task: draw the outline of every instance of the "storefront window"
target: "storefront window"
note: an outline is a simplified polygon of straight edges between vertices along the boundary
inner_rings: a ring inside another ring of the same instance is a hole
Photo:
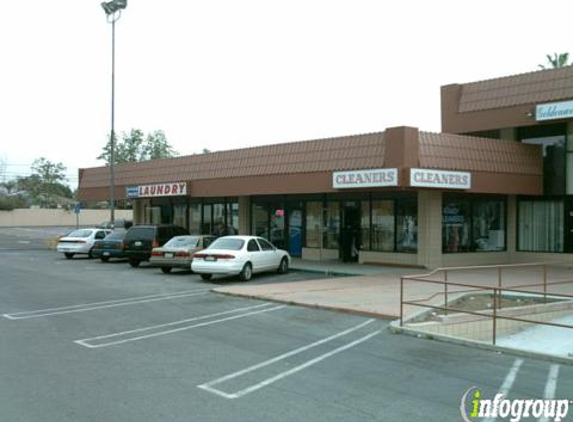
[[[321,222],[322,202],[306,202],[306,247],[320,247],[320,232]]]
[[[564,252],[564,205],[563,201],[520,201],[519,203],[518,240],[519,238],[518,250],[522,251],[539,252]]]
[[[173,214],[173,224],[182,227],[186,228],[186,211],[187,205],[174,205]]]
[[[277,248],[286,249],[285,238],[285,213],[284,206],[279,205],[271,207],[270,222],[271,235],[270,239],[271,243],[277,247]]]
[[[226,204],[228,208],[227,215],[227,226],[229,235],[235,235],[239,233],[239,207],[238,203],[234,202]]]
[[[374,200],[372,203],[372,250],[377,251],[394,251],[394,201],[390,200]]]
[[[370,250],[371,245],[370,244],[370,201],[362,201],[362,205],[361,207],[362,211],[361,220],[361,250]]]
[[[417,220],[417,203],[414,201],[397,201],[396,207],[397,211],[397,219],[396,223],[397,229],[397,239],[396,250],[399,252],[417,252],[417,237],[418,233]]]
[[[473,235],[472,240],[473,244],[472,251],[500,251],[505,250],[505,202],[498,200],[487,200],[479,201],[477,200],[472,203],[472,211],[473,217],[472,221],[473,229],[472,231]]]
[[[464,252],[468,252],[470,248],[470,224],[469,201],[463,200],[447,200],[444,197],[443,218],[443,252],[449,253]]]
[[[198,203],[194,204],[189,204],[189,232],[192,234],[201,234],[201,204]]]
[[[444,196],[442,237],[443,253],[502,251],[506,249],[505,239],[506,235],[505,219],[506,213],[506,201],[502,199],[478,198],[461,198],[453,196]]]
[[[269,239],[268,225],[269,221],[269,215],[267,207],[264,205],[260,205],[254,204],[252,210],[252,231],[254,235]]]
[[[206,205],[203,205],[203,214],[202,227],[201,234],[211,235],[213,231],[212,218],[212,205],[208,204],[204,204]]]
[[[224,204],[212,204],[213,209],[212,234],[217,237],[226,235],[225,218],[224,211],[225,209]]]
[[[340,221],[340,206],[339,202],[329,202],[324,210],[324,222],[323,245],[324,248],[335,249],[339,249]]]
[[[145,219],[145,223],[154,225],[157,224],[161,224],[161,207],[159,206],[148,206],[147,208],[146,206]]]

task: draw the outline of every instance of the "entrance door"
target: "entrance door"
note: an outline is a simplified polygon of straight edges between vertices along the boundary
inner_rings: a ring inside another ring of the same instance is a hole
[[[564,252],[569,253],[573,253],[573,200],[565,200],[565,209],[564,232]]]
[[[302,207],[293,207],[289,209],[289,224],[288,228],[289,238],[288,240],[289,252],[291,256],[298,257],[302,256]]]
[[[358,252],[361,241],[360,237],[361,231],[361,216],[360,201],[347,201],[342,203],[342,226],[341,231],[340,254],[343,262],[358,262]]]

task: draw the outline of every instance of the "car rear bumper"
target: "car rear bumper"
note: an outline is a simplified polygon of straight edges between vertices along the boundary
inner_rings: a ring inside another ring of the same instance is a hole
[[[243,267],[243,262],[231,261],[232,260],[226,261],[222,260],[214,262],[210,262],[202,260],[195,259],[191,264],[191,268],[193,272],[201,274],[208,274],[231,275],[235,275],[240,273]]]
[[[84,254],[88,254],[91,248],[91,245],[87,244],[62,243],[57,245],[57,252],[65,253]]]
[[[125,250],[125,255],[128,259],[132,259],[142,261],[148,261],[151,256],[151,252],[141,251]]]
[[[109,249],[95,249],[95,247],[92,251],[93,256],[97,258],[105,257],[116,258],[125,258],[126,256],[123,250]]]
[[[157,267],[172,267],[185,268],[190,269],[192,259],[190,258],[186,259],[182,258],[177,259],[175,258],[171,259],[160,257],[154,257],[152,256],[149,260],[150,265]]]

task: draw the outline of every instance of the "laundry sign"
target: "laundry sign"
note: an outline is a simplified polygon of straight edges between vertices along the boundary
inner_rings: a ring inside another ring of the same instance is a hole
[[[130,198],[155,197],[187,195],[187,189],[186,182],[169,182],[171,183],[166,183],[147,185],[135,186],[127,187],[127,197]]]

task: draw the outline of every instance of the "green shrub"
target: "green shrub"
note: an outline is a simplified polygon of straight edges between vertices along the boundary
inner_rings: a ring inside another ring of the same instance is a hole
[[[23,202],[20,198],[14,197],[0,197],[0,211],[10,211],[14,209],[23,207],[24,206]]]

